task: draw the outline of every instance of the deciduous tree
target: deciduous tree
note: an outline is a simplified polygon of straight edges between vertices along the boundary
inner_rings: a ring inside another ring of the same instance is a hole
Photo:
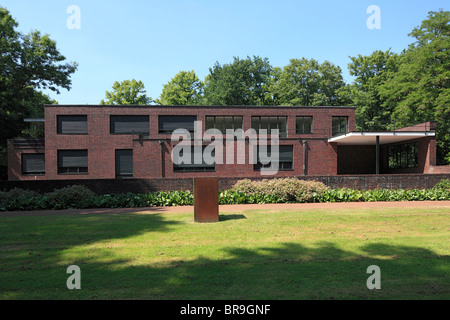
[[[125,80],[121,82],[115,81],[112,87],[114,89],[111,91],[106,91],[106,100],[101,100],[100,105],[145,105],[149,104],[153,102],[152,98],[146,95],[145,87],[142,81],[138,81],[134,79],[130,80]]]

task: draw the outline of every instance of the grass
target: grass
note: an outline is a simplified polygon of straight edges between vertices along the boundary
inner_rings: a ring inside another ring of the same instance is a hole
[[[411,208],[395,208],[279,211],[265,210],[253,210],[222,213],[218,224],[195,224],[192,213],[137,212],[116,214],[0,217],[0,299],[428,299],[450,299],[450,215],[448,207]],[[365,272],[370,265],[378,265],[381,270],[381,290],[368,290],[365,284],[369,275]],[[76,264],[81,268],[81,290],[67,290],[67,267]]]

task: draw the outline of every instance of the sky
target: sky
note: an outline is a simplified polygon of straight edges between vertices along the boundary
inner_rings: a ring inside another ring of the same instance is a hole
[[[62,104],[98,104],[112,88],[113,82],[134,79],[143,81],[148,97],[159,98],[163,88],[178,72],[193,70],[202,81],[215,63],[230,64],[235,56],[241,58],[256,56],[267,58],[272,66],[283,67],[289,64],[289,60],[305,58],[317,60],[321,63],[328,61],[342,68],[344,81],[350,84],[353,80],[348,71],[349,57],[371,54],[375,50],[389,50],[399,53],[414,40],[407,35],[426,18],[429,11],[449,10],[448,0],[317,0],[313,1],[291,0],[170,0],[163,1],[143,0],[119,1],[115,0],[0,0],[0,6],[5,7],[19,24],[18,30],[25,33],[35,30],[48,34],[68,61],[75,61],[80,66],[72,76],[72,87],[70,91],[63,89],[59,95],[51,92],[50,97]],[[379,11],[367,10],[376,5]]]

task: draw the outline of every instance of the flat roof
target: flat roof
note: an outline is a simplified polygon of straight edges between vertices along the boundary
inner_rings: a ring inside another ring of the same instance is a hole
[[[339,145],[376,145],[376,137],[379,136],[380,138],[380,145],[401,142],[424,137],[435,136],[435,132],[431,131],[392,131],[388,132],[351,132],[330,138],[327,142],[335,142]]]
[[[25,117],[24,122],[45,122],[45,119],[43,118],[26,118]]]
[[[57,104],[45,104],[44,107],[103,107],[126,108],[132,107],[137,108],[267,108],[271,109],[278,108],[300,108],[323,109],[356,109],[356,106],[271,106],[263,105],[265,106],[253,105],[104,105],[86,104],[82,105],[74,104],[75,105],[67,104],[63,105]]]

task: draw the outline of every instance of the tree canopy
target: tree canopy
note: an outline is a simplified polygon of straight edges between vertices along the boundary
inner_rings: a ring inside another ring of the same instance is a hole
[[[221,65],[218,61],[213,67],[209,69],[209,73],[206,77],[205,81],[204,96],[204,103],[208,105],[263,105],[265,100],[265,85],[271,77],[272,67],[267,58],[262,58],[257,55],[252,58],[241,59],[238,57],[234,57],[234,61],[230,64]]]
[[[177,74],[168,83],[164,85],[160,98],[155,100],[156,103],[166,105],[188,105],[199,104],[201,103],[203,87],[203,82],[199,80],[199,79],[193,70],[191,71],[181,71]]]
[[[6,8],[0,7],[0,132],[0,148],[3,153],[6,146],[6,140],[18,136],[25,127],[23,119],[27,117],[43,117],[43,105],[55,102],[41,90],[49,90],[59,94],[61,89],[71,90],[71,75],[77,70],[77,64],[73,62],[66,62],[65,56],[60,53],[56,46],[56,42],[52,40],[49,35],[42,35],[39,31],[35,30],[27,34],[23,34],[17,30],[18,24]]]
[[[337,91],[345,85],[342,75],[341,68],[327,61],[321,64],[316,60],[303,58],[301,59],[291,59],[288,65],[284,67],[278,75],[278,80],[272,87],[273,95],[278,97],[278,103],[286,105],[311,106],[334,106],[340,104],[340,99]]]
[[[380,88],[380,96],[385,100],[383,106],[388,109],[392,109],[391,123],[397,127],[406,126],[427,121],[436,121],[437,125],[438,161],[443,163],[445,158],[450,163],[450,11],[430,12],[427,19],[425,20],[408,35],[416,40],[400,55],[398,68],[389,71],[389,81],[385,81]]]
[[[106,100],[101,100],[100,105],[145,105],[149,104],[153,102],[152,98],[147,96],[144,84],[140,81],[133,79],[131,80],[125,80],[121,82],[115,81],[112,87],[114,89],[111,91],[106,91]]]

